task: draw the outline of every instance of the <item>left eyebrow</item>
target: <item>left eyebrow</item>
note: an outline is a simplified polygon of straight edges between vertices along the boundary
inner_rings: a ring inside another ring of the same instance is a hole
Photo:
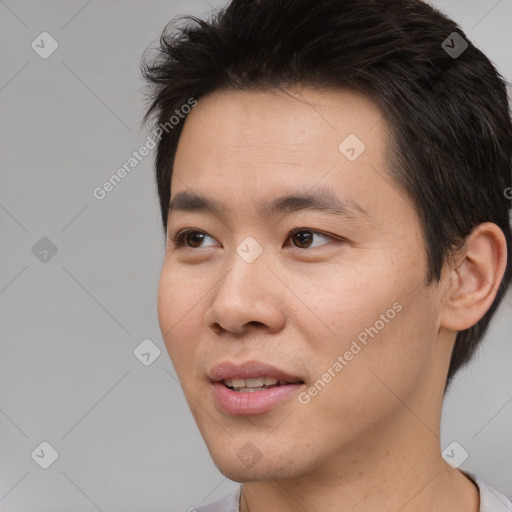
[[[316,187],[313,192],[300,192],[286,195],[258,204],[257,211],[261,217],[271,217],[281,214],[289,214],[304,210],[326,213],[344,217],[371,216],[356,201],[336,194],[332,189],[323,187]],[[227,207],[214,199],[186,191],[177,193],[169,205],[169,213],[179,211],[212,213],[218,216],[227,216]]]
[[[321,187],[323,188],[316,188],[314,192],[307,192],[296,194],[291,194],[260,204],[258,210],[261,216],[269,217],[283,213],[288,214],[303,210],[317,211],[345,217],[369,216],[368,212],[365,210],[355,201],[346,197],[342,197],[336,194],[329,188]]]

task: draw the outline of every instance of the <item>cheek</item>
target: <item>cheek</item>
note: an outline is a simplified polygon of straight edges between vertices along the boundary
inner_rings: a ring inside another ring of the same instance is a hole
[[[428,293],[423,292],[409,297],[403,294],[383,296],[373,302],[371,307],[356,319],[356,313],[351,317],[346,315],[345,320],[350,323],[348,336],[340,336],[340,342],[330,357],[343,355],[343,369],[337,384],[347,399],[355,404],[360,404],[356,408],[368,409],[368,415],[371,409],[380,410],[387,409],[397,397],[405,397],[412,393],[424,383],[435,362],[435,351],[437,336],[434,304],[428,300]]]
[[[202,325],[198,320],[194,308],[200,307],[202,294],[199,287],[190,287],[190,280],[185,277],[183,272],[179,272],[164,264],[160,278],[157,299],[158,319],[163,339],[170,357],[178,373],[185,359],[194,356],[189,352],[194,349],[198,343],[194,343],[194,338],[199,339],[199,333]]]
[[[401,267],[410,270],[406,273],[384,259],[382,265],[372,265],[368,262],[352,267],[340,265],[321,274],[307,277],[295,282],[294,293],[303,300],[297,302],[296,318],[300,318],[300,330],[308,345],[310,369],[316,378],[320,377],[330,369],[336,374],[336,380],[339,384],[347,378],[347,386],[354,387],[358,383],[369,383],[376,378],[370,370],[392,382],[397,378],[413,380],[416,373],[422,372],[431,357],[437,334],[435,303],[437,298],[421,283],[420,273],[424,270],[410,265]],[[342,371],[339,365],[332,369],[339,356],[342,356]]]
[[[177,318],[177,313],[176,306],[178,303],[177,297],[179,293],[179,283],[173,278],[174,276],[167,270],[164,264],[160,277],[158,289],[157,300],[158,319],[163,338],[166,343],[171,329]]]
[[[374,296],[371,305],[359,302],[360,311],[347,301],[347,314],[338,315],[337,336],[330,335],[330,339],[324,338],[320,343],[312,337],[308,349],[303,355],[310,363],[312,383],[307,396],[302,396],[303,402],[310,400],[308,405],[304,405],[304,412],[311,423],[315,423],[318,430],[326,430],[327,436],[335,444],[341,430],[348,437],[361,435],[362,431],[372,432],[377,424],[386,418],[390,419],[404,409],[402,400],[408,402],[425,381],[433,361],[432,350],[435,340],[435,331],[432,327],[429,305],[416,298],[410,299],[399,296],[399,301],[391,301],[394,297],[384,294],[378,297]],[[381,313],[385,315],[388,323],[380,318]],[[337,312],[331,307],[333,315]]]
[[[162,329],[166,328],[166,332],[172,328],[171,334],[179,327],[181,323],[189,317],[194,315],[194,307],[198,307],[202,297],[207,289],[205,285],[200,283],[196,277],[190,275],[177,264],[167,258],[163,265],[159,281],[157,301],[158,314],[160,325]]]
[[[300,279],[294,279],[293,290],[296,296],[294,315],[302,321],[301,330],[310,335],[314,341],[316,349],[321,353],[348,349],[352,340],[359,338],[363,343],[372,333],[388,330],[389,325],[400,315],[400,285],[385,279],[381,276],[392,273],[377,269],[375,272],[369,264],[362,264],[356,267],[338,265],[328,265],[324,271],[311,274],[303,274]],[[377,329],[373,326],[377,323]]]

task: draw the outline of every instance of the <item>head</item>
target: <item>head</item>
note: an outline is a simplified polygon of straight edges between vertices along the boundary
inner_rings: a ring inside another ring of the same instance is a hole
[[[276,471],[293,477],[311,470],[337,452],[358,458],[350,449],[364,441],[368,454],[377,448],[379,436],[392,438],[397,424],[407,424],[403,403],[413,403],[435,430],[444,392],[458,370],[470,360],[507,288],[511,275],[510,205],[512,134],[505,84],[497,71],[454,22],[420,0],[387,1],[235,0],[209,22],[190,17],[185,26],[164,31],[158,57],[143,64],[143,74],[152,86],[150,107],[144,120],[155,117],[159,139],[155,164],[163,227],[168,241],[159,290],[159,319],[164,339],[196,421],[217,465],[233,479],[264,478]],[[212,371],[217,362],[269,361],[298,380],[295,391],[280,406],[259,414],[233,414],[220,409],[213,400]],[[446,51],[444,42],[455,31],[469,46],[457,57]],[[243,449],[269,462],[243,466]],[[169,127],[169,119],[181,111],[181,121]]]

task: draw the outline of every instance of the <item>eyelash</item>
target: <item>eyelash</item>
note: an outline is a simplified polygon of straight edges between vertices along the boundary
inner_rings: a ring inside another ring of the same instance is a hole
[[[210,236],[206,233],[202,231],[193,229],[183,229],[175,234],[171,239],[173,245],[177,248],[198,249],[202,247],[191,247],[185,244],[185,237],[189,234],[194,233],[198,233]],[[325,237],[333,240],[342,241],[339,237],[335,237],[324,232],[308,228],[296,228],[288,233],[286,240],[291,239],[289,238],[298,233],[305,232],[321,235]],[[300,249],[308,249],[310,248],[301,248],[295,246],[295,248]],[[327,244],[321,244],[324,245],[329,245]]]

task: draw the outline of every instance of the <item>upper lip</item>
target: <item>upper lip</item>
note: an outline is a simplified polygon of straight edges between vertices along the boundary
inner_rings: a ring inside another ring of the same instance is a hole
[[[285,381],[290,383],[303,382],[300,377],[279,369],[267,363],[253,360],[238,364],[228,361],[224,361],[213,366],[207,374],[211,382],[220,382],[227,379],[243,379],[261,377],[273,377],[280,381]]]

